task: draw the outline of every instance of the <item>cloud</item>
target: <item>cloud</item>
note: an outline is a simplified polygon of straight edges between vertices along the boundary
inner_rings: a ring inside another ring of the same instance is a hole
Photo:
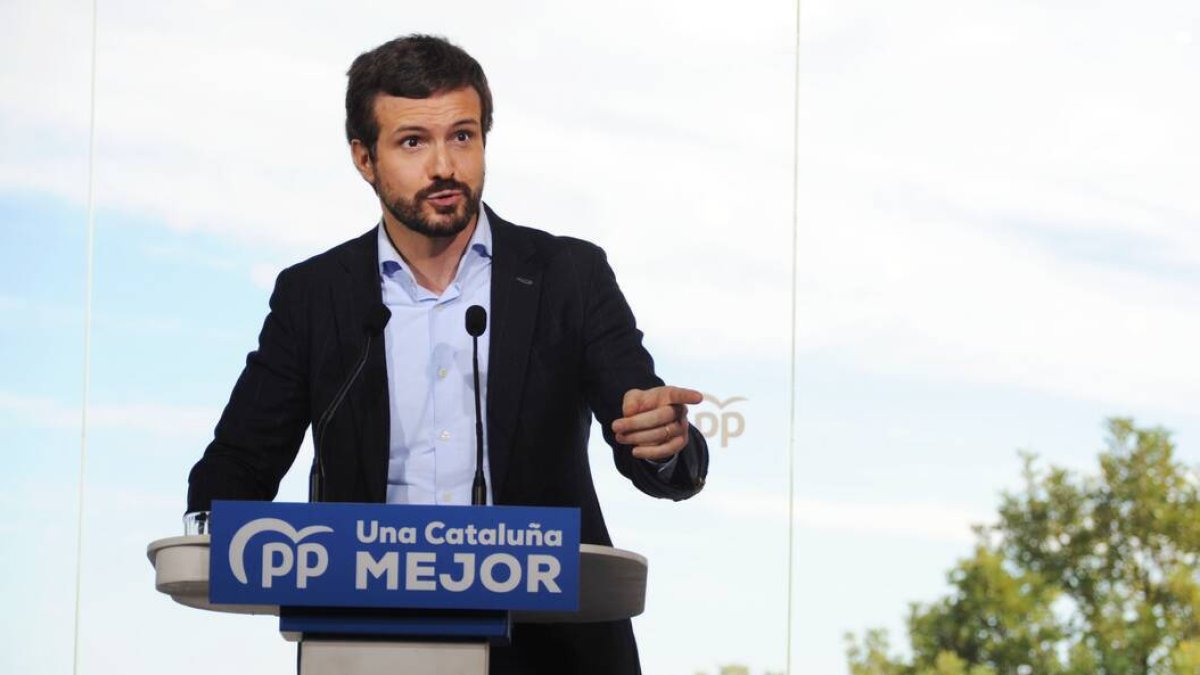
[[[157,242],[144,244],[140,248],[142,254],[149,259],[173,265],[183,264],[202,267],[216,271],[228,271],[236,267],[236,263],[231,259],[212,254],[206,255],[196,251],[195,246],[188,246],[183,243],[171,244]]]
[[[194,247],[183,244],[165,244],[157,243],[141,246],[141,252],[148,258],[157,261],[177,265],[197,266],[208,269],[227,273],[231,271],[244,272],[254,286],[264,290],[271,290],[278,274],[286,266],[277,262],[247,262],[216,254],[203,254],[196,251]],[[0,298],[0,310],[4,309],[3,298]],[[129,319],[122,319],[123,324]]]
[[[869,537],[887,536],[953,543],[974,541],[972,525],[989,522],[989,516],[961,506],[936,501],[872,502],[839,501],[797,497],[793,509],[795,525],[802,530],[812,530]],[[723,515],[749,522],[764,520],[785,521],[788,512],[786,495],[751,491],[715,491],[705,496],[704,505]]]
[[[1178,411],[1200,396],[1200,366],[1191,357],[1192,345],[1200,336],[1200,296],[1194,283],[1159,279],[1128,270],[1069,260],[1005,231],[997,231],[977,222],[927,212],[841,207],[862,214],[842,228],[813,230],[802,258],[803,272],[797,298],[802,319],[798,328],[802,356],[831,358],[859,369],[1025,387],[1113,405],[1157,406]]]
[[[0,313],[8,314],[6,321],[9,325],[28,327],[37,326],[55,329],[80,328],[83,324],[84,313],[81,302],[76,304],[43,300],[17,295],[0,295]]]
[[[149,434],[155,436],[192,438],[210,433],[220,411],[214,408],[199,406],[168,405],[153,403],[124,403],[120,404],[92,404],[88,409],[88,425],[95,429],[111,429]],[[0,410],[20,417],[25,423],[39,427],[61,429],[78,429],[83,421],[81,408],[66,405],[56,398],[0,391]]]
[[[867,189],[886,182],[895,190],[921,190],[907,199],[937,196],[969,205],[977,211],[1042,216],[1036,226],[1092,232],[1116,229],[1171,245],[1164,249],[1193,260],[1200,254],[1200,234],[1194,226],[1200,204],[1188,178],[1200,164],[1193,150],[1200,139],[1188,123],[1200,109],[1200,92],[1175,85],[1196,76],[1195,50],[1166,40],[1182,25],[1195,24],[1194,11],[1184,2],[1163,3],[1134,17],[1116,3],[1101,3],[1082,21],[1071,7],[1020,3],[969,8],[944,0],[932,0],[896,12],[876,1],[807,15],[802,78],[801,167],[812,174],[803,183],[820,195],[829,184],[817,178],[830,168],[855,167],[861,171],[838,179],[846,188],[865,178]],[[889,203],[904,202],[906,195],[892,194]]]
[[[0,311],[12,311],[23,310],[29,307],[30,303],[28,299],[19,297],[0,295]]]
[[[276,278],[282,270],[281,266],[265,263],[260,263],[252,266],[250,270],[250,277],[253,284],[257,287],[265,290],[269,290],[273,289]]]
[[[1200,137],[1189,120],[1200,114],[1200,93],[1176,85],[1197,77],[1195,51],[1163,39],[1194,16],[1183,3],[1168,3],[1134,17],[1113,3],[1102,3],[1083,21],[1070,8],[1020,3],[978,7],[936,0],[897,11],[878,1],[847,8],[818,5],[806,17],[801,99],[798,336],[801,359],[833,361],[860,371],[1025,388],[1126,409],[1133,407],[1187,412],[1200,393],[1200,369],[1190,345],[1200,339],[1200,200],[1189,177],[1200,173]]]
[[[564,6],[482,7],[471,26],[449,25],[432,10],[405,8],[404,25],[450,34],[487,65],[498,103],[496,129],[489,141],[488,199],[507,218],[602,243],[652,344],[695,363],[749,360],[781,365],[790,361],[793,188],[799,191],[797,318],[799,357],[836,362],[858,370],[1023,388],[1100,402],[1107,406],[1182,409],[1200,393],[1200,372],[1189,347],[1200,338],[1196,265],[1200,260],[1200,202],[1191,177],[1200,174],[1200,90],[1177,86],[1198,76],[1191,5],[1173,1],[1133,16],[1119,3],[1101,2],[1082,19],[1074,7],[1024,3],[969,7],[947,0],[901,5],[871,0],[858,4],[807,3],[802,20],[799,130],[793,129],[791,7],[743,7],[681,12],[672,3],[617,3],[583,19]],[[347,28],[315,6],[294,13],[288,29],[261,40],[275,9],[200,3],[189,7],[109,8],[102,12],[98,87],[98,200],[107,208],[144,214],[177,229],[210,233],[241,247],[314,252],[369,227],[379,209],[348,163],[340,130],[343,69],[356,52],[389,36]],[[86,138],[86,59],[47,60],[49,44],[22,33],[0,52],[9,61],[39,65],[4,73],[10,95],[0,108],[7,147],[0,155],[0,184],[78,195],[78,182],[65,182]],[[87,40],[65,3],[4,8],[15,25]],[[274,266],[263,262],[249,272],[256,285],[269,286]],[[792,136],[799,131],[800,175],[792,184]],[[59,83],[57,97],[38,96],[47,80]]]
[[[679,312],[719,314],[706,344],[727,354],[783,348],[777,331],[744,331],[740,326],[787,300],[787,254],[725,233],[741,219],[754,223],[782,243],[790,241],[790,148],[786,143],[748,144],[725,123],[784,129],[790,122],[788,87],[791,38],[788,7],[681,12],[673,4],[615,3],[584,21],[569,8],[537,7],[539,19],[557,26],[551,35],[515,18],[513,7],[482,8],[476,25],[447,25],[437,13],[405,8],[402,24],[451,35],[482,58],[497,96],[497,127],[489,141],[489,199],[503,214],[520,222],[596,240],[606,246],[648,328],[672,343],[682,343]],[[276,23],[271,10],[241,6],[232,14],[204,4],[170,10],[112,6],[101,14],[97,88],[97,200],[102,208],[164,223],[179,231],[212,233],[236,245],[315,252],[365,229],[379,216],[373,197],[350,167],[341,134],[344,69],[354,55],[382,38],[351,30],[314,6],[292,17],[291,28],[263,41],[261,27]],[[78,182],[64,181],[63,163],[76,162],[86,147],[86,117],[71,113],[79,100],[39,100],[44,74],[33,68],[8,74],[15,93],[3,114],[13,142],[0,157],[0,185],[79,197]],[[752,271],[753,297],[732,290],[714,274],[719,249],[722,264]],[[40,63],[49,47],[35,39],[0,47],[10,62]],[[52,3],[43,9],[24,8],[32,28],[48,30],[67,10]],[[74,68],[56,80],[65,89],[87,94],[86,68]],[[749,108],[726,91],[756,91],[757,104]],[[765,188],[770,197],[720,199],[718,194],[750,195]],[[672,269],[672,288],[664,291],[662,269]],[[501,35],[492,27],[512,23]],[[252,278],[265,285],[261,269]]]

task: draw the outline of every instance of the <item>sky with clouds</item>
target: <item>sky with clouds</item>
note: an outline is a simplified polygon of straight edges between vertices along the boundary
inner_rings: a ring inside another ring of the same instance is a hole
[[[354,55],[401,33],[446,34],[483,62],[497,103],[484,198],[506,219],[595,241],[606,249],[666,380],[712,394],[693,416],[741,415],[741,435],[714,439],[710,483],[689,503],[658,503],[637,493],[613,470],[602,442],[593,442],[593,470],[616,545],[643,553],[652,561],[647,612],[635,622],[646,673],[686,675],[734,662],[783,671],[790,647],[792,673],[845,673],[842,633],[885,625],[898,640],[908,602],[933,600],[945,587],[944,572],[971,548],[970,523],[988,521],[1002,490],[1017,487],[1020,448],[1056,463],[1087,470],[1103,445],[1102,420],[1118,413],[1173,430],[1184,462],[1200,463],[1200,190],[1200,92],[1200,9],[1185,0],[1131,2],[805,0],[797,55],[795,4],[751,2],[709,7],[684,2],[379,4],[302,2],[124,2],[97,3],[94,293],[79,636],[81,673],[156,672],[167,661],[179,672],[209,672],[234,654],[250,673],[289,667],[293,654],[269,618],[205,615],[155,594],[144,544],[178,532],[187,479],[257,333],[277,271],[371,227],[379,208],[350,165],[342,132],[344,72]],[[7,551],[0,630],[32,648],[0,655],[5,672],[64,672],[71,667],[82,389],[92,22],[90,4],[74,0],[1,3],[0,96],[0,421],[15,469],[0,476],[0,529]],[[788,512],[789,417],[795,414],[795,500]],[[792,634],[788,632],[788,527],[793,535]],[[286,479],[280,498],[302,499],[303,470]]]

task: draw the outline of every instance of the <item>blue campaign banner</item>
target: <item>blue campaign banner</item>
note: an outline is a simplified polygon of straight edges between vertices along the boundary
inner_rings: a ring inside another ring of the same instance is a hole
[[[213,503],[210,561],[210,599],[212,603],[328,607],[391,607],[508,610],[570,611],[578,608],[579,570],[579,510],[573,508],[436,506],[330,503],[320,504],[218,501]]]

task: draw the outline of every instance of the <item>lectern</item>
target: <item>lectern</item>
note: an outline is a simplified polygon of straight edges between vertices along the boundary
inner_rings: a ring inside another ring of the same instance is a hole
[[[284,504],[261,502],[215,502],[212,534],[171,537],[151,542],[146,553],[155,569],[157,590],[190,607],[214,611],[278,616],[283,638],[299,642],[301,675],[390,675],[399,672],[425,672],[449,675],[487,674],[489,646],[506,643],[512,622],[576,622],[609,621],[633,617],[643,612],[648,563],[641,555],[615,548],[578,543],[578,510],[517,507],[449,507],[361,504]]]

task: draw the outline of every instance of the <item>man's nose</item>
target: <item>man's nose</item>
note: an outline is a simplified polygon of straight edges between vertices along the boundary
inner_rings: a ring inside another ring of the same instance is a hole
[[[439,143],[434,145],[433,151],[430,161],[430,175],[434,178],[452,178],[455,172],[454,163],[451,154],[445,144]]]

